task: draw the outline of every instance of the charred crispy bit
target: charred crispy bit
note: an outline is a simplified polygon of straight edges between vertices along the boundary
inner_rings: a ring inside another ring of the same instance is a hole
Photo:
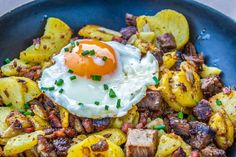
[[[32,126],[32,124],[27,117],[26,117],[21,113],[17,111],[13,111],[7,116],[6,120],[5,120],[8,125],[12,125],[12,123],[15,129],[28,128]]]
[[[207,122],[209,119],[212,113],[212,110],[210,106],[208,101],[204,99],[202,99],[199,103],[198,105],[193,108],[193,115],[197,117],[196,118],[200,121]]]
[[[45,135],[49,135],[56,131],[58,129],[54,128],[49,128],[44,130],[45,134]]]
[[[79,118],[74,116],[74,125],[73,123],[75,130],[79,133],[84,133],[84,131],[85,131],[81,122]]]
[[[40,97],[40,101],[42,102],[43,106],[47,112],[48,113],[50,113],[52,111],[56,113],[60,113],[59,112],[58,108],[54,103],[46,94],[42,94]]]
[[[112,39],[112,41],[114,41],[124,44],[128,43],[127,42],[127,40],[123,39],[125,38],[119,37],[115,37],[115,35]]]
[[[110,118],[105,118],[101,119],[94,119],[93,121],[93,125],[96,131],[101,131],[105,129],[109,126],[110,122]]]
[[[128,26],[128,27],[123,28],[120,30],[120,34],[121,33],[123,38],[127,40],[134,34],[135,34],[137,30],[136,27],[132,26]]]
[[[189,56],[185,54],[183,54],[184,59],[188,62],[191,63],[195,64],[198,69],[196,70],[200,71],[198,70],[202,70],[202,65],[204,62],[204,57],[202,53],[200,54],[195,55],[197,56]]]
[[[48,115],[46,111],[42,105],[43,104],[39,101],[35,99],[29,102],[31,109],[34,113],[35,114],[39,116],[41,118],[45,120],[49,119],[48,118]]]
[[[196,121],[194,121],[189,123],[190,125],[190,133],[191,137],[189,143],[193,148],[202,149],[204,148],[211,143],[212,143],[215,136],[215,132],[208,126],[204,123]]]
[[[128,133],[128,131],[130,128],[134,128],[134,125],[131,123],[127,123],[127,122],[123,124],[121,129],[124,133]]]
[[[23,76],[33,80],[37,80],[40,76],[42,71],[42,69],[40,65],[39,66],[35,66],[31,67],[28,71],[27,69],[27,72],[24,73]]]
[[[176,60],[175,66],[172,67],[176,69],[173,70],[180,70],[180,66],[183,61],[185,61],[185,59],[182,54],[182,52],[178,51],[176,51],[177,61]]]
[[[84,129],[85,129],[86,133],[92,133],[94,130],[93,122],[92,119],[90,119],[86,118],[82,120],[82,124]]]
[[[145,129],[129,129],[127,137],[127,141],[125,145],[126,153],[126,157],[146,157],[155,156],[157,143],[158,134],[156,130]]]
[[[180,146],[177,150],[172,153],[171,157],[186,157],[186,154]]]
[[[142,112],[140,112],[139,123],[141,123],[145,125],[147,124],[147,120],[150,116],[150,112],[146,111]]]
[[[96,152],[100,152],[107,151],[109,148],[109,146],[106,140],[102,139],[100,140],[95,144],[91,145],[91,147],[92,151]]]
[[[174,36],[170,33],[166,33],[162,35],[157,37],[157,43],[159,44],[160,48],[166,51],[167,49],[167,51],[173,49],[177,48],[176,47],[176,44]]]
[[[40,153],[42,157],[56,157],[57,155],[54,149],[54,146],[49,142],[47,140],[44,136],[40,135],[38,137],[38,142],[37,149],[38,153]]]
[[[226,152],[223,150],[218,148],[213,145],[210,145],[205,148],[201,150],[201,151],[203,155],[203,156],[208,157],[226,157]]]
[[[203,94],[205,98],[208,98],[222,91],[223,85],[221,81],[219,76],[214,76],[204,79],[201,80],[201,87]]]
[[[149,90],[146,92],[146,96],[137,104],[138,110],[147,110],[156,112],[158,111],[160,115],[163,114],[164,110],[166,106],[166,105],[162,97],[160,92],[158,91],[153,91]]]
[[[194,45],[190,42],[189,42],[185,45],[184,49],[184,53],[189,56],[197,56],[197,53]]]
[[[68,138],[56,138],[58,139],[53,139],[53,144],[56,151],[57,156],[63,156],[63,157],[67,155],[67,151],[71,145],[71,140]]]
[[[52,127],[57,128],[61,128],[62,126],[62,125],[59,118],[54,114],[56,113],[51,112],[49,116],[49,120]]]
[[[72,138],[76,136],[77,134],[75,129],[71,128],[66,128],[64,132],[65,132],[66,136]]]
[[[191,135],[189,133],[190,129],[190,126],[187,121],[188,120],[182,119],[180,119],[175,117],[171,117],[170,120],[170,126],[174,131],[174,133],[183,137],[183,138],[187,138]]]
[[[158,62],[159,65],[162,65],[163,63],[163,58],[162,58],[164,54],[164,52],[160,50],[161,51],[154,52],[152,53]]]
[[[133,14],[126,13],[125,19],[127,27],[128,26],[136,26],[136,20],[137,16],[131,15]]]

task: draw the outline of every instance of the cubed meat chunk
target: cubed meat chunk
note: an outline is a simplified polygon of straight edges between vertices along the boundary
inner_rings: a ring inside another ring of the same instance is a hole
[[[171,157],[186,157],[186,154],[180,146],[177,150],[172,153]]]
[[[120,34],[121,33],[123,38],[127,40],[134,34],[135,34],[137,30],[136,27],[132,26],[128,26],[128,27],[123,28],[120,30]]]
[[[205,148],[201,150],[203,156],[210,157],[226,157],[226,152],[223,150],[218,148],[213,145],[210,145]]]
[[[131,15],[133,14],[126,13],[125,19],[127,27],[128,26],[136,26],[136,20],[137,16]]]
[[[222,91],[223,85],[221,81],[219,76],[214,76],[204,79],[201,80],[201,87],[203,94],[205,98],[208,98]]]
[[[126,157],[151,157],[155,156],[157,146],[158,138],[158,133],[156,130],[146,129],[145,130],[141,129],[129,129],[128,132],[126,146],[125,144],[126,152]]]
[[[196,118],[200,121],[207,122],[209,119],[212,113],[212,110],[210,106],[208,101],[204,99],[200,101],[198,105],[193,108],[193,115],[197,117]]]
[[[157,42],[161,49],[165,50],[168,49],[166,50],[174,49],[176,48],[176,44],[174,36],[170,33],[166,33],[162,35],[157,37]]]
[[[176,134],[184,138],[188,138],[190,134],[189,133],[190,129],[190,125],[188,124],[187,120],[181,119],[179,119],[175,117],[171,117],[170,120],[170,125],[171,129],[173,129],[175,134]]]

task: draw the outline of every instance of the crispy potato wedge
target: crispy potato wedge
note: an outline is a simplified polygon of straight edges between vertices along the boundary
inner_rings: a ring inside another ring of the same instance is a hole
[[[26,64],[24,61],[17,59],[12,60],[10,63],[9,63],[5,65],[2,66],[1,69],[3,75],[6,76],[18,76],[19,74],[19,72],[17,70],[18,67],[25,68],[27,68],[31,65]]]
[[[27,117],[31,122],[35,129],[36,130],[43,130],[49,128],[50,128],[50,126],[48,122],[48,121],[45,120],[36,115],[32,116],[27,116]]]
[[[60,106],[59,105],[60,117],[62,125],[63,128],[67,128],[69,125],[69,112],[64,108]]]
[[[226,149],[232,145],[234,141],[234,127],[231,121],[226,113],[222,110],[222,111],[215,112],[211,117],[209,121],[209,125],[216,133],[216,138],[215,136],[216,144],[222,149]]]
[[[15,137],[9,139],[9,140],[5,146],[4,147],[4,154],[5,156],[9,156],[17,154],[25,151],[26,150],[30,149],[37,144],[38,141],[37,136],[40,135],[44,135],[44,132],[42,131],[38,131],[28,134],[19,135]]]
[[[58,18],[48,18],[47,23],[45,27],[45,31],[43,36],[40,39],[40,43],[35,45],[33,45],[28,48],[20,53],[20,59],[31,63],[40,63],[46,61],[48,61],[52,55],[58,53],[65,45],[69,43],[70,40],[72,35],[72,32],[69,26]]]
[[[22,87],[23,85],[24,93],[24,98],[25,102],[28,102],[34,99],[35,98],[37,98],[41,93],[40,88],[39,90],[38,84],[34,81],[28,78],[22,77],[12,77],[14,78],[18,81],[17,82],[21,83]]]
[[[156,37],[164,34],[165,33],[172,33],[175,38],[177,49],[183,48],[182,47],[188,42],[189,38],[189,27],[188,23],[186,19],[182,14],[175,11],[173,10],[167,9],[159,12],[156,15],[152,16],[140,16],[136,19],[138,31],[141,32],[155,32],[156,36]]]
[[[95,25],[87,25],[85,26],[79,30],[78,35],[83,37],[86,38],[95,39],[105,41],[111,41],[113,37],[121,37],[122,35],[118,32],[99,26]]]
[[[112,142],[117,145],[120,145],[126,142],[126,135],[119,129],[112,128],[110,129],[106,129],[97,133],[94,134],[96,135],[100,135],[106,138]]]
[[[8,126],[6,122],[5,121],[7,117],[10,113],[12,110],[12,108],[8,107],[0,107],[0,134],[8,128]]]
[[[91,156],[95,156],[99,154],[105,157],[124,157],[124,153],[122,149],[118,146],[107,139],[101,136],[97,135],[91,135],[93,136],[89,136],[88,138],[77,144],[73,145],[69,148],[67,157],[74,157]],[[105,151],[96,152],[91,149],[91,146],[98,143],[100,140],[104,140],[108,145],[108,149]]]
[[[202,69],[202,71],[200,71],[200,76],[203,78],[205,78],[216,75],[220,75],[222,71],[218,68],[214,67],[208,67],[207,65],[203,64]]]
[[[4,104],[12,104],[14,109],[23,109],[23,107],[25,100],[23,88],[21,84],[19,84],[15,78],[16,77],[6,77],[4,78],[0,78],[0,95],[2,98]]]
[[[227,95],[222,92],[217,94],[209,99],[210,105],[214,112],[221,111],[219,110],[224,110],[229,117],[235,128],[236,128],[236,92],[235,90],[231,90],[231,93]],[[218,101],[218,106],[217,104]]]
[[[180,147],[184,150],[187,156],[190,156],[191,152],[191,146],[185,143],[181,137],[176,135],[172,133],[168,134],[166,134],[162,135],[159,141],[159,143],[155,157],[166,157],[171,155],[174,151]]]

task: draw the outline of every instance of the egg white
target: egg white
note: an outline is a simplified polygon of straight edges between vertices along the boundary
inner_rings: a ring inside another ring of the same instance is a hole
[[[59,54],[53,57],[55,64],[43,71],[39,84],[40,87],[50,87],[54,86],[55,90],[44,92],[57,103],[65,108],[70,112],[78,116],[83,117],[93,118],[116,117],[124,116],[132,106],[140,101],[145,95],[147,86],[156,84],[153,77],[158,75],[158,63],[154,56],[150,53],[147,53],[146,56],[141,59],[141,54],[139,49],[130,45],[124,45],[117,42],[106,42],[106,44],[110,45],[115,51],[118,63],[116,71],[112,74],[103,76],[101,81],[95,81],[78,76],[76,80],[70,80],[70,76],[75,75],[69,73],[64,61],[63,53],[65,53],[63,49]],[[109,88],[113,89],[117,96],[116,98],[109,98],[109,90],[104,90],[104,84],[108,84]],[[63,86],[56,86],[55,81],[63,78],[64,82]],[[95,63],[102,66],[103,62],[98,58],[94,58]],[[121,101],[121,105],[118,109],[116,105],[119,98]],[[61,88],[65,89],[63,93],[58,93]],[[99,101],[99,105],[95,105],[95,101]],[[105,106],[109,106],[108,110],[105,110]],[[74,47],[75,52],[79,47]],[[79,105],[80,102],[84,105]]]

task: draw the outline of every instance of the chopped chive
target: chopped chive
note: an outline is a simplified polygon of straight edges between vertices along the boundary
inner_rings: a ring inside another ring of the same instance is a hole
[[[116,96],[116,94],[113,89],[110,89],[109,92],[109,97],[111,98],[115,98]]]
[[[18,111],[23,114],[26,112],[23,110]]]
[[[25,103],[24,105],[24,109],[29,109],[30,108],[28,103]]]
[[[164,130],[166,126],[164,125],[156,125],[158,126],[154,126],[153,129],[160,130]]]
[[[73,70],[70,69],[69,68],[68,73],[73,73]]]
[[[70,43],[72,47],[75,47],[75,43],[76,42],[72,41]]]
[[[49,89],[45,87],[41,87],[41,90],[47,91],[45,90]]]
[[[104,89],[104,90],[108,90],[109,88],[107,84],[105,84],[103,85]]]
[[[156,85],[158,85],[160,81],[155,75],[153,78],[154,82],[155,80]]]
[[[94,50],[90,50],[89,52],[90,56],[91,56],[95,55],[95,51]]]
[[[102,77],[103,76],[97,75],[91,75],[91,79],[95,81],[101,81]]]
[[[62,86],[64,82],[64,80],[62,79],[58,79],[60,80],[56,80],[55,83],[57,86]]]
[[[4,106],[9,107],[10,107],[14,104],[10,103]]]
[[[218,106],[222,105],[222,101],[218,100],[216,100],[216,103]]]
[[[94,104],[99,105],[101,103],[99,101],[95,101]]]
[[[34,113],[30,110],[28,110],[22,114],[27,115],[32,115],[33,117]]]
[[[65,47],[64,50],[65,52],[69,52],[69,48],[67,47]]]
[[[178,117],[179,119],[183,119],[184,117],[184,116],[183,112],[178,112]]]
[[[76,76],[74,75],[72,76],[70,76],[70,80],[75,80],[76,78]]]
[[[102,58],[103,61],[106,61],[107,59],[106,55],[105,57],[104,55]]]
[[[65,90],[61,88],[59,91],[59,93],[63,93],[64,91]]]
[[[89,54],[89,52],[90,51],[86,50],[81,53],[83,57],[84,56]]]
[[[78,103],[78,105],[83,106],[85,104],[81,103]]]
[[[109,108],[109,106],[107,105],[105,105],[105,110],[108,110]]]
[[[49,87],[48,90],[51,91],[55,90],[55,87],[53,86],[51,87]]]
[[[78,40],[77,42],[76,40],[76,46],[80,45],[79,44]]]
[[[121,99],[118,99],[117,101],[116,108],[120,108],[121,106]]]
[[[12,61],[8,58],[7,58],[4,60],[4,64],[7,64],[11,62]]]

